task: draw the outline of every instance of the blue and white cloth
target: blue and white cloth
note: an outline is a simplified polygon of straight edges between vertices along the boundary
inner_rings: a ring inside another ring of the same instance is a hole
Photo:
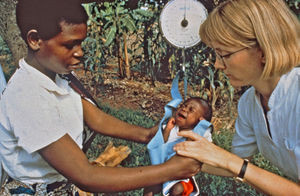
[[[163,125],[167,123],[167,121],[172,115],[174,109],[178,107],[178,106],[183,100],[178,88],[179,74],[174,79],[172,83],[171,93],[172,99],[164,108],[166,113],[160,122],[158,130],[156,134],[152,139],[147,146],[148,151],[150,156],[151,163],[154,165],[160,164],[165,162],[169,159],[177,153],[173,150],[173,146],[178,143],[185,141],[185,137],[180,139],[172,142],[165,143],[163,138],[162,129]],[[202,136],[203,136],[206,131],[211,127],[211,123],[205,120],[201,120],[196,126],[193,130],[195,132]],[[169,190],[172,186],[169,185],[173,185],[178,182],[183,180],[178,180],[176,181],[171,181],[163,183],[163,194],[168,195]],[[197,191],[192,193],[191,196],[198,195],[198,188]]]
[[[6,85],[6,81],[4,75],[1,65],[0,66],[0,98],[2,93],[2,92],[4,89]]]

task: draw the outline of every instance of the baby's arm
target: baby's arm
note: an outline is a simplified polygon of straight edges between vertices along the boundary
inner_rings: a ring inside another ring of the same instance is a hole
[[[174,128],[175,124],[175,118],[173,117],[171,117],[168,122],[166,126],[163,131],[163,134],[164,142],[167,142],[169,136],[172,129]]]

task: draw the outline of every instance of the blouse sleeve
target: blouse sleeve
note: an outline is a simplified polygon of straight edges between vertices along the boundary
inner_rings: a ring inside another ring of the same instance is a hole
[[[235,126],[236,130],[232,143],[232,152],[237,155],[244,158],[249,157],[253,155],[258,152],[258,146],[257,148],[256,138],[251,121],[251,116],[253,116],[253,110],[251,110],[252,106],[255,102],[254,98],[253,96],[253,100],[249,99],[251,91],[251,89],[249,89],[240,99],[238,106],[238,116],[236,120]]]

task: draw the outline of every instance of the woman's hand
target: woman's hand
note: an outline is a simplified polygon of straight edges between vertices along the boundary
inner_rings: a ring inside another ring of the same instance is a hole
[[[177,180],[178,179],[188,178],[195,175],[202,170],[201,169],[202,164],[197,161],[197,160],[181,156],[177,155],[175,155],[166,162],[164,163],[169,166],[167,170],[172,172],[173,178],[174,176]]]
[[[231,153],[230,153],[223,149],[210,142],[203,137],[191,131],[186,131],[182,132],[179,132],[178,135],[181,136],[185,137],[190,141],[187,141],[179,143],[174,146],[174,150],[180,155],[188,157],[193,158],[201,162],[217,167],[227,168],[228,158],[229,158]]]

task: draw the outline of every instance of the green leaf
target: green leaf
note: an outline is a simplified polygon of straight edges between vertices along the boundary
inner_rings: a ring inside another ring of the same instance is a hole
[[[116,32],[116,27],[114,26],[112,26],[106,38],[105,46],[109,46],[115,38]]]
[[[124,17],[126,18],[121,18],[121,21],[125,27],[126,27],[128,31],[132,32],[136,30],[135,25],[133,20],[128,17]]]
[[[95,5],[94,10],[95,12],[97,17],[101,16],[100,15],[100,13],[97,7]]]
[[[136,13],[145,17],[153,17],[153,13],[149,11],[142,9],[138,9],[134,11],[136,12],[134,13]]]
[[[90,5],[88,4],[83,4],[83,7],[85,8],[87,15],[88,13],[89,18],[91,18]]]
[[[104,6],[107,7],[111,6],[110,5],[110,3],[108,2],[104,2]]]
[[[224,87],[224,86],[222,82],[217,80],[218,81],[214,81],[219,85],[219,88],[223,89]]]
[[[107,29],[115,24],[115,23],[112,22],[114,21],[110,21],[106,23],[103,27],[103,29]]]

